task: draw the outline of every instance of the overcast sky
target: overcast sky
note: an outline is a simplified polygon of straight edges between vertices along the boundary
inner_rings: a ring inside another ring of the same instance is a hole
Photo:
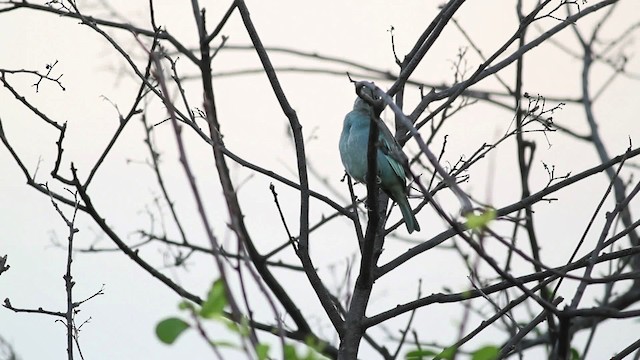
[[[61,74],[65,92],[52,83],[43,83],[36,94],[32,75],[7,75],[7,79],[33,104],[59,122],[69,122],[61,173],[69,177],[71,160],[84,178],[118,126],[118,111],[127,113],[137,90],[129,66],[103,38],[76,20],[24,9],[0,14],[0,68],[45,71],[45,66],[57,61],[52,74]],[[74,253],[75,295],[82,300],[104,287],[104,294],[82,305],[77,322],[90,318],[79,338],[86,359],[146,359],[209,358],[211,352],[195,332],[188,333],[173,346],[162,345],[153,335],[156,322],[178,313],[179,297],[118,252]],[[264,44],[343,58],[383,70],[396,71],[389,30],[392,26],[397,53],[402,58],[437,12],[437,1],[334,1],[312,2],[283,0],[275,1],[246,1]],[[65,305],[64,274],[67,256],[63,248],[68,233],[48,198],[27,186],[23,175],[6,148],[0,147],[0,256],[7,254],[11,269],[0,276],[0,300],[9,297],[14,306],[62,311]],[[220,77],[214,81],[220,118],[227,148],[247,159],[291,179],[297,179],[295,153],[287,135],[288,124],[263,73]],[[351,108],[355,94],[346,76],[284,71],[279,74],[282,85],[304,128],[308,161],[323,178],[311,178],[312,188],[346,205],[348,197],[337,147],[343,117]],[[153,200],[160,194],[147,160],[142,123],[135,117],[90,186],[96,206],[119,235],[136,244],[138,229],[161,231]],[[600,174],[556,195],[561,201],[536,206],[544,260],[553,267],[567,261],[608,181]],[[420,278],[423,295],[441,291],[444,285],[458,292],[469,288],[467,268],[451,251],[437,249],[413,260],[376,283],[369,310],[370,315],[416,298]],[[37,180],[63,192],[63,186],[51,180],[57,134],[35,117],[4,88],[0,90],[0,117],[6,134],[32,174],[38,168]],[[494,141],[512,126],[513,112],[477,103],[461,111],[441,131],[431,147],[438,153],[445,135],[449,135],[443,165],[450,166],[462,156],[470,156],[482,143]],[[622,153],[640,135],[638,81],[625,77],[616,78],[597,101],[595,111],[611,157]],[[13,313],[3,307],[0,311],[0,334],[23,359],[61,359],[66,356],[65,330],[61,323],[42,315]],[[232,178],[237,182],[245,218],[263,252],[287,240],[268,187],[272,180],[231,163]],[[525,91],[550,97],[579,98],[580,62],[549,43],[533,50],[526,58]],[[514,141],[509,140],[502,150],[473,168],[464,189],[497,208],[517,201],[520,195]],[[493,53],[518,27],[512,2],[469,1],[455,17],[485,55]],[[529,135],[537,144],[531,186],[539,191],[549,179],[542,163],[554,165],[558,174],[575,173],[599,164],[593,146],[558,133]],[[348,262],[358,251],[351,223],[343,217],[312,236],[312,258],[329,286],[338,287]],[[188,152],[204,194],[215,234],[227,245],[235,238],[226,225],[228,218],[209,149],[191,133],[187,132]],[[156,127],[155,140],[162,153],[166,177],[191,236],[206,245],[193,201],[178,163],[173,132],[167,123]],[[431,84],[451,83],[456,56],[469,46],[451,23],[415,73],[415,79]],[[414,323],[424,331],[422,337],[445,345],[456,341],[460,307],[431,306],[418,312]],[[189,47],[196,44],[196,30],[189,1],[157,1],[156,21]],[[149,28],[147,2],[122,1],[79,2],[84,13]],[[210,257],[195,256],[186,270],[167,269],[163,272],[194,293],[203,296],[216,273]],[[278,271],[280,278],[301,284],[293,296],[320,329],[318,334],[332,340],[330,325],[301,273]],[[595,341],[590,357],[602,360],[637,339],[640,329],[634,321],[613,321],[600,330],[615,332],[617,342]],[[257,69],[260,65],[255,52],[225,49],[213,60],[213,73]],[[623,0],[603,32],[608,40],[639,19],[640,2]],[[79,216],[77,248],[115,248],[87,216]],[[359,72],[353,68],[270,51],[275,66]],[[589,132],[581,107],[569,104],[553,115],[556,122],[583,135]],[[276,183],[289,225],[297,232],[298,192]],[[440,232],[445,226],[429,209],[418,216],[423,232],[402,238],[423,241]],[[248,45],[250,41],[236,12],[220,34],[229,36],[227,45]],[[125,47],[140,66],[145,63],[144,53],[129,32],[109,29],[109,33]],[[391,237],[381,259],[383,264],[414,245]],[[211,29],[229,5],[202,1]],[[159,268],[168,259],[162,247],[143,247],[141,254]],[[198,80],[184,83],[192,106],[202,108],[202,93]],[[167,116],[157,98],[149,101],[149,122],[159,123]],[[593,68],[592,89],[599,89],[611,73],[604,65]],[[628,69],[640,74],[637,43],[627,46]],[[482,60],[470,48],[461,67],[472,73]],[[315,202],[311,210],[312,223],[332,212],[329,207]],[[578,44],[569,30],[556,37],[564,47],[577,49]],[[478,337],[474,344],[502,342],[491,329]],[[196,74],[188,59],[180,58],[177,64],[182,75]],[[406,100],[408,108],[419,101],[419,90],[408,86]],[[256,310],[267,323],[274,320],[267,305],[256,304]],[[493,77],[477,86],[484,90],[503,90]],[[405,316],[384,325],[393,335],[404,324]],[[441,198],[451,215],[458,210],[448,193]],[[515,264],[516,275],[531,271],[531,265]],[[504,70],[502,77],[512,84],[513,66]],[[281,259],[296,264],[295,255],[288,250]],[[538,23],[546,29],[558,22],[548,18]],[[229,337],[225,330],[212,325],[213,334]],[[578,26],[588,29],[595,19],[588,18]],[[573,285],[569,284],[562,290],[572,297]],[[541,32],[532,28],[528,35],[532,38]],[[362,359],[372,350],[362,346]],[[631,205],[636,214],[640,211],[637,201]],[[483,319],[475,316],[470,329]],[[384,340],[382,328],[373,331]],[[390,84],[380,81],[376,83],[383,88]]]

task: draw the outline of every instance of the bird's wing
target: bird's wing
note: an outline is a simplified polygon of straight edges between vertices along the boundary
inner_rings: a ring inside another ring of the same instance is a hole
[[[402,162],[406,159],[397,141],[388,128],[379,118],[376,122],[378,124],[380,148],[385,155],[386,160],[387,160],[396,174],[404,181],[406,174]]]

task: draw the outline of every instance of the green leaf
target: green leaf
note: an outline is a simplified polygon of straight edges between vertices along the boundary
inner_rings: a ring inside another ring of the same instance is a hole
[[[266,360],[268,357],[269,350],[269,346],[270,345],[261,343],[257,345],[255,350],[259,360]]]
[[[178,304],[178,308],[181,310],[194,310],[195,308],[193,304],[193,303],[190,302],[185,300],[186,301],[182,301]]]
[[[250,334],[251,328],[246,317],[243,317],[240,324],[239,324],[221,316],[217,316],[213,318],[213,319],[218,321],[225,325],[228,329],[240,335],[241,336],[246,337]]]
[[[326,345],[322,343],[316,339],[310,336],[309,336],[305,339],[305,343],[309,348],[309,350],[306,358],[309,359],[316,359],[325,358],[320,355],[324,350]]]
[[[408,352],[407,352],[405,356],[405,360],[422,360],[427,358],[428,357],[429,359],[433,356],[437,355],[438,353],[434,351],[430,350],[413,350]]]
[[[579,353],[575,348],[571,348],[571,360],[580,360],[581,358]]]
[[[467,223],[467,228],[473,230],[480,229],[484,227],[489,223],[496,218],[497,214],[496,210],[490,207],[489,209],[480,214],[476,215],[477,214],[472,214],[466,215]]]
[[[240,349],[240,347],[234,343],[229,341],[223,340],[217,340],[215,341],[214,341],[209,342],[213,345],[220,347],[236,349]]]
[[[160,341],[166,344],[172,344],[184,330],[188,329],[190,326],[188,323],[181,319],[173,317],[174,318],[168,318],[158,323],[156,327],[156,334]]]
[[[474,360],[495,360],[497,357],[500,351],[499,347],[492,345],[488,345],[483,347],[482,347],[473,352],[472,355],[471,359]]]
[[[457,351],[457,348],[455,347],[449,347],[442,350],[438,355],[437,353],[436,359],[440,359],[449,360],[453,359]]]
[[[299,359],[294,346],[290,344],[285,344],[284,349],[283,358],[286,360],[299,360]]]
[[[213,318],[221,315],[224,308],[227,304],[227,301],[225,291],[225,284],[221,279],[217,279],[212,285],[207,298],[203,304],[199,314],[204,318]]]
[[[315,360],[326,359],[313,349],[308,347],[306,356],[302,359],[305,360]]]
[[[464,299],[469,299],[473,295],[473,291],[469,289],[469,290],[464,291],[463,290],[462,295]]]

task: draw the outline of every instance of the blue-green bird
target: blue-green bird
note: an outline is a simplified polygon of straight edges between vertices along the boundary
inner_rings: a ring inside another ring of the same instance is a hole
[[[405,190],[406,184],[405,180],[406,176],[404,168],[399,161],[400,157],[391,154],[401,154],[402,150],[396,140],[382,120],[377,116],[372,106],[364,100],[358,97],[354,103],[353,110],[346,115],[343,124],[343,128],[339,142],[339,149],[343,165],[350,176],[360,182],[365,183],[368,166],[367,161],[367,154],[369,130],[372,123],[377,124],[379,129],[377,157],[377,180],[379,185],[388,196],[398,204],[404,219],[408,232],[419,231],[420,227],[410,207]],[[365,96],[375,99],[372,90],[362,86],[361,90]],[[401,157],[406,159],[406,155]]]

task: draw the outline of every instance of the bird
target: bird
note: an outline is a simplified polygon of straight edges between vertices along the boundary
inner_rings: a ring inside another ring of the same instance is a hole
[[[397,203],[401,211],[408,232],[420,231],[420,227],[412,211],[405,191],[406,183],[406,173],[401,161],[406,158],[399,144],[388,128],[376,113],[374,107],[358,96],[355,101],[353,108],[345,117],[339,143],[339,151],[344,168],[350,177],[362,183],[366,183],[368,165],[367,160],[367,154],[369,131],[371,124],[377,124],[379,131],[377,145],[377,175],[376,180],[380,187],[391,199]],[[363,85],[360,89],[361,93],[375,101],[374,91]]]

